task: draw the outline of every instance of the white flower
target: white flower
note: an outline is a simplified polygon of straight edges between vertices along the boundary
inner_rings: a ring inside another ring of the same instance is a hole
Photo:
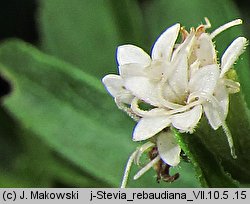
[[[130,158],[124,178],[123,186],[125,186],[129,170],[133,160],[138,161],[142,153],[148,149],[153,147],[157,147],[158,155],[141,170],[134,178],[138,178],[146,171],[162,159],[168,166],[176,166],[180,161],[180,148],[173,135],[170,131],[163,131],[166,127],[173,126],[181,132],[187,132],[192,133],[200,120],[204,111],[207,119],[212,128],[215,130],[222,126],[228,140],[232,156],[236,157],[233,146],[232,136],[225,122],[228,111],[229,99],[228,95],[239,91],[239,83],[227,78],[226,74],[244,50],[247,40],[243,37],[239,37],[233,41],[223,54],[220,64],[217,61],[217,57],[215,47],[212,41],[215,36],[228,28],[243,23],[239,19],[228,23],[220,27],[210,34],[204,31],[211,26],[208,20],[205,19],[207,24],[199,26],[196,30],[192,27],[189,33],[184,29],[180,27],[180,24],[176,24],[167,29],[157,40],[152,49],[151,57],[140,48],[133,45],[124,45],[117,48],[117,59],[119,67],[119,75],[108,75],[103,78],[103,82],[110,94],[114,97],[118,107],[125,111],[138,122],[133,133],[133,141],[139,141],[146,140],[155,136],[154,142],[147,143],[133,153]],[[179,32],[182,33],[183,43],[176,43]],[[141,104],[146,104],[150,105],[149,111],[141,108]]]
[[[132,100],[131,99],[136,96],[148,103],[152,105],[160,105],[159,103],[154,101],[154,93],[148,93],[146,92],[148,88],[151,92],[152,87],[148,87],[147,81],[143,84],[141,84],[146,86],[139,86],[135,93],[132,94],[129,90],[131,85],[131,79],[133,81],[134,77],[143,77],[143,79],[148,80],[149,72],[155,73],[157,75],[159,74],[160,70],[165,71],[165,64],[170,60],[176,39],[177,39],[180,27],[180,24],[176,24],[168,29],[164,33],[158,40],[155,45],[152,51],[152,60],[149,55],[140,48],[136,46],[132,45],[125,45],[118,47],[117,52],[117,59],[119,71],[120,76],[111,74],[104,77],[103,82],[109,92],[117,101],[125,103],[130,104]]]

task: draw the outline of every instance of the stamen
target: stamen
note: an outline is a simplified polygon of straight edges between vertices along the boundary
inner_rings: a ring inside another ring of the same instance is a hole
[[[166,115],[170,115],[178,113],[183,112],[190,109],[191,108],[198,105],[202,104],[203,100],[202,100],[198,99],[200,100],[195,101],[184,106],[180,108],[174,110],[166,111]]]
[[[221,26],[215,30],[210,34],[210,36],[212,39],[220,33],[229,28],[234,26],[242,24],[242,20],[241,19],[237,19],[233,21],[232,21]]]
[[[159,112],[155,112],[155,115],[158,116],[163,115],[161,116],[166,116],[178,113],[183,112],[190,109],[191,108],[197,105],[203,104],[204,100],[200,99],[199,100],[192,102],[186,105],[179,108],[177,108],[173,110],[167,110]],[[139,115],[141,117],[154,116],[153,112],[141,110],[138,106],[138,99],[136,98],[134,98],[131,104],[131,108],[135,114]]]
[[[140,118],[135,114],[137,113],[135,113],[130,109],[132,108],[129,108],[123,103],[118,99],[120,98],[115,98],[115,102],[118,108],[127,113],[133,120],[138,121],[139,121]]]
[[[147,111],[140,109],[138,104],[139,100],[139,99],[135,97],[132,101],[131,104],[131,108],[132,110],[135,114],[140,116],[141,117],[145,117],[149,111]]]
[[[159,155],[151,161],[144,167],[134,176],[134,180],[137,180],[139,178],[145,173],[153,166],[159,161],[160,161],[160,156]]]
[[[211,28],[211,24],[208,18],[206,16],[204,19],[206,23],[204,26],[205,29]]]
[[[225,122],[226,121],[222,121],[222,126],[223,130],[227,137],[228,143],[230,148],[231,154],[234,159],[237,159],[237,156],[235,152],[234,144],[233,140],[232,135],[228,127]]]
[[[129,158],[126,165],[125,169],[124,174],[120,188],[126,188],[126,187],[128,180],[129,174],[131,170],[131,167],[136,156],[138,150],[137,150],[133,152]]]
[[[155,144],[151,142],[148,142],[142,145],[142,146],[138,148],[132,153],[127,162],[125,169],[124,174],[121,185],[121,188],[126,188],[126,187],[128,180],[129,174],[131,170],[131,165],[132,167],[133,162],[136,162],[134,163],[138,165],[140,164],[139,159],[140,161],[141,156],[145,151],[151,147],[155,146]]]
[[[143,153],[150,148],[154,146],[155,146],[155,144],[151,142],[146,142],[148,143],[143,144],[138,150],[134,159],[134,161],[136,165],[140,165],[140,159]]]
[[[166,113],[166,109],[160,108],[154,108],[148,111],[147,111],[140,109],[139,104],[138,106],[139,99],[135,97],[132,101],[131,104],[131,108],[132,110],[135,114],[140,116],[141,117],[146,117],[161,116],[159,115],[163,116],[167,114],[164,113]]]
[[[214,98],[213,102],[216,107],[218,114],[218,115],[220,119],[222,124],[221,125],[225,134],[226,134],[227,140],[230,148],[231,156],[235,159],[237,159],[237,156],[235,152],[234,144],[232,135],[224,119],[223,118],[223,112],[220,112],[223,110],[219,110],[222,108],[219,106],[219,102],[215,99],[217,98],[212,97]]]

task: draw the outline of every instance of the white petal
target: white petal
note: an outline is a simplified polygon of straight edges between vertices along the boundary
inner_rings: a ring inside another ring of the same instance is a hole
[[[170,61],[170,59],[172,55],[173,50],[176,39],[177,39],[180,28],[180,24],[175,24],[162,33],[155,43],[153,48],[152,51],[152,59],[155,60],[165,60]]]
[[[133,101],[132,100],[134,97],[129,91],[124,88],[124,82],[122,78],[118,75],[111,74],[107,75],[101,80],[110,94],[119,101],[124,103],[129,104]]]
[[[200,63],[197,59],[196,61],[191,64],[190,67],[189,79],[191,79],[194,75],[199,69]]]
[[[133,96],[134,95],[141,100],[154,106],[161,106],[158,101],[158,94],[157,87],[157,83],[152,82],[152,81],[145,77],[130,77],[132,78],[125,79],[125,87],[132,92]]]
[[[226,90],[226,89],[223,84],[217,86],[216,89],[214,96],[214,100],[203,104],[204,111],[209,123],[214,130],[218,129],[222,124],[222,120],[225,120],[228,113],[229,98],[228,93]]]
[[[200,62],[202,67],[207,65],[216,63],[216,53],[213,42],[212,42],[211,38],[207,33],[203,33],[199,38],[197,41],[197,48],[195,49],[197,58]]]
[[[227,91],[225,86],[221,83],[218,83],[218,84],[215,90],[214,95],[214,96],[218,102],[220,107],[223,112],[222,116],[223,115],[224,116],[223,119],[225,119],[228,113],[229,101],[229,96],[228,91]]]
[[[126,78],[136,76],[142,76],[146,75],[144,73],[145,66],[144,68],[141,64],[126,64],[124,65],[120,65],[119,67],[119,71],[120,75],[122,78]]]
[[[116,97],[117,102],[119,102],[119,101],[126,104],[131,104],[131,103],[134,98],[134,97],[129,91],[125,90],[118,95]]]
[[[213,93],[219,77],[219,69],[217,65],[215,64],[211,65],[208,65],[199,69],[190,80],[189,85],[189,89],[191,93],[196,92],[200,92],[212,94]]]
[[[221,126],[222,122],[219,115],[218,110],[214,105],[214,104],[210,102],[207,102],[203,104],[204,111],[209,123],[214,130],[218,129]]]
[[[176,128],[183,132],[188,132],[192,133],[195,127],[199,121],[202,115],[202,107],[203,106],[199,105],[197,106],[196,106],[192,109],[188,111],[178,114],[173,115],[171,118],[172,125]]]
[[[188,81],[188,72],[187,74],[188,68],[188,64],[187,53],[185,53],[178,57],[180,59],[176,61],[173,66],[175,67],[175,69],[171,76],[169,76],[169,80],[168,81],[170,85],[178,97],[182,98],[186,93]]]
[[[109,74],[110,75],[106,75],[102,80],[103,83],[110,94],[114,97],[116,97],[120,92],[124,90],[122,87],[124,86],[124,84],[123,80],[119,75]]]
[[[172,86],[171,88],[167,82],[162,86],[164,87],[163,90],[163,94],[162,94],[165,100],[171,101],[175,102],[174,101],[178,100],[178,98],[172,88]],[[161,103],[163,103],[162,101]]]
[[[192,48],[194,44],[195,40],[195,35],[194,35],[195,33],[191,31],[191,33],[189,34],[185,40],[185,41],[178,45],[178,46],[174,51],[172,57],[172,61],[177,60],[178,56],[183,54],[186,53],[188,54],[188,58],[192,52],[190,51]]]
[[[150,64],[151,60],[149,55],[144,51],[140,48],[136,46],[132,45],[122,45],[117,48],[117,60],[119,65],[123,65],[133,63],[141,64],[143,66],[147,66]]]
[[[160,157],[166,163],[171,166],[176,166],[179,164],[180,160],[180,155],[181,149],[176,140],[174,137],[173,133],[169,131],[165,132],[161,132],[157,138],[157,145]]]
[[[153,136],[158,133],[162,130],[170,125],[170,121],[168,117],[164,116],[159,116],[157,117],[149,117],[141,118],[137,125],[136,126],[133,133],[133,139],[134,141],[138,141],[145,140]]]
[[[222,57],[221,64],[221,72],[220,77],[223,77],[226,72],[230,69],[238,58],[244,51],[245,48],[247,44],[247,39],[243,37],[238,37],[238,38],[234,40],[226,50]]]
[[[158,81],[162,79],[162,77],[164,74],[168,74],[168,72],[170,69],[172,65],[170,63],[161,61],[152,61],[151,65],[149,66],[145,69],[145,73],[147,74],[147,77],[153,80],[158,80]]]

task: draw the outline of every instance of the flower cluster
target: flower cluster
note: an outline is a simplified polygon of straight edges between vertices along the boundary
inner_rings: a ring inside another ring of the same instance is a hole
[[[231,43],[224,53],[220,61],[217,60],[217,54],[213,40],[216,35],[231,27],[243,23],[238,19],[230,22],[218,28],[211,33],[207,33],[206,29],[211,27],[209,21],[205,17],[206,23],[196,28],[191,28],[189,32],[178,23],[172,26],[162,33],[153,46],[151,56],[146,53],[139,47],[132,45],[124,45],[117,48],[117,59],[119,71],[119,75],[109,74],[103,78],[103,82],[110,94],[113,96],[118,107],[125,111],[134,119],[138,122],[133,133],[133,141],[139,141],[150,140],[135,151],[129,159],[122,186],[125,187],[129,169],[133,161],[138,164],[142,153],[148,149],[157,148],[157,154],[153,157],[149,163],[142,168],[134,178],[138,178],[146,171],[160,161],[164,163],[164,169],[170,166],[176,166],[180,161],[180,155],[181,149],[177,143],[172,133],[165,128],[172,126],[181,132],[193,133],[203,114],[205,115],[209,123],[214,130],[222,127],[227,137],[231,151],[232,156],[236,158],[234,150],[232,137],[225,121],[228,113],[229,99],[229,94],[238,92],[240,87],[239,83],[227,77],[228,72],[238,58],[243,52],[248,41],[243,37],[238,37]],[[177,43],[179,33],[182,38],[181,42]],[[172,179],[169,175],[167,179]]]

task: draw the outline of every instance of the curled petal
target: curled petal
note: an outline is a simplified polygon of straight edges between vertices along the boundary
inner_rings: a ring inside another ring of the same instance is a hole
[[[121,45],[123,46],[119,46],[117,50],[117,60],[119,65],[123,65],[133,63],[141,64],[141,65],[146,67],[147,66],[150,64],[151,60],[149,55],[144,51],[140,48],[136,46],[132,45]]]
[[[158,100],[158,94],[157,87],[157,83],[152,82],[151,80],[145,77],[130,77],[132,78],[125,79],[125,85],[126,89],[130,90],[132,93],[134,95],[141,100],[154,106],[156,106],[160,107],[161,105]]]
[[[176,140],[174,137],[173,133],[169,131],[165,132],[160,132],[157,138],[157,146],[161,159],[166,163],[171,166],[176,166],[179,164],[180,160],[180,155],[181,149]]]
[[[160,36],[157,40],[152,50],[152,59],[155,60],[165,60],[170,61],[172,54],[175,42],[178,36],[178,35],[180,28],[180,24],[177,23],[169,28],[163,33]]]
[[[247,42],[246,38],[242,37],[238,37],[238,38],[234,40],[226,50],[222,57],[221,64],[221,72],[220,77],[223,77],[226,72],[230,69],[238,58],[244,51],[247,44]]]
[[[162,130],[170,125],[170,120],[168,117],[164,116],[159,116],[157,117],[149,117],[141,118],[137,125],[136,126],[133,133],[133,140],[136,141],[140,141],[145,140],[153,136],[158,133]]]
[[[211,94],[213,93],[219,77],[219,69],[217,64],[212,64],[214,65],[208,65],[197,70],[196,72],[190,80],[189,85],[189,89],[191,93],[194,92],[201,92]]]
[[[183,132],[188,132],[192,133],[195,127],[199,121],[202,115],[202,107],[201,105],[197,105],[192,109],[188,111],[171,116],[171,121],[173,126]]]

